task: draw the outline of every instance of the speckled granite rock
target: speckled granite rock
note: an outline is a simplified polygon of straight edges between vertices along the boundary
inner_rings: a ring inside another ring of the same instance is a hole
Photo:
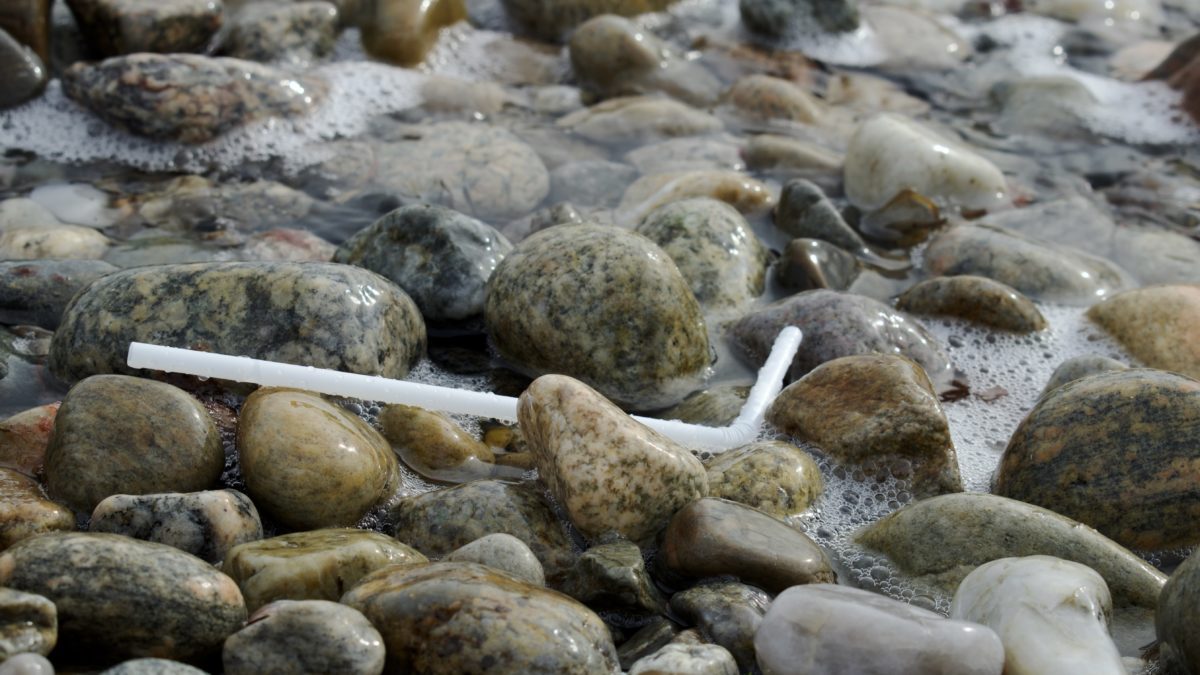
[[[575,558],[573,546],[558,518],[533,486],[507,483],[495,480],[484,480],[401,499],[390,515],[395,523],[394,535],[431,556],[445,555],[488,534],[501,533],[512,535],[528,545],[543,566],[546,579],[551,586],[559,586]]]
[[[622,16],[635,16],[640,14],[665,9],[675,0],[501,0],[509,15],[522,30],[546,41],[557,41],[566,33],[593,17],[605,14],[614,14]]]
[[[67,507],[47,499],[41,488],[34,479],[10,469],[0,469],[0,550],[6,549],[22,540],[48,532],[73,530],[75,526],[75,516]]]
[[[673,419],[706,426],[720,427],[730,425],[737,417],[743,408],[751,387],[734,385],[719,385],[693,394],[677,405],[660,412],[656,416],[662,419]]]
[[[266,117],[295,117],[304,115],[326,95],[327,85],[324,81],[304,76],[293,76],[256,63],[235,59],[183,54],[164,55],[141,53],[109,59],[96,64],[78,62],[62,74],[63,88],[67,95],[118,128],[157,140],[175,140],[186,143],[203,143],[243,124]]]
[[[949,315],[996,328],[1021,333],[1035,332],[1045,329],[1048,324],[1033,302],[1015,289],[1000,282],[984,277],[964,275],[929,279],[912,286],[897,298],[896,308],[917,314]]]
[[[1160,653],[1160,664],[1182,668],[1188,672],[1194,672],[1200,663],[1200,637],[1194,629],[1195,623],[1200,617],[1200,602],[1197,597],[1200,586],[1200,553],[1193,552],[1174,572],[1163,588],[1159,601],[1155,621]]]
[[[1190,486],[1200,467],[1190,437],[1200,425],[1200,382],[1171,373],[1143,368],[1097,374],[1061,386],[1042,398],[1016,429],[1001,459],[994,488],[996,494],[1036,504],[1089,525],[1127,547],[1148,550],[1178,548],[1200,542],[1200,500]]]
[[[488,280],[498,264],[512,249],[512,244],[495,229],[479,221],[444,207],[427,205],[412,205],[395,210],[356,234],[340,246],[333,261],[365,267],[389,279],[405,290],[417,305],[425,319],[431,321],[455,321],[482,314]]]
[[[401,379],[425,352],[425,328],[415,304],[397,287],[367,270],[329,263],[196,263],[125,270],[107,276],[88,287],[69,304],[51,347],[49,367],[59,377],[70,381],[103,372],[130,372],[125,363],[129,342],[136,341],[250,356],[257,358]]]
[[[735,675],[739,672],[736,664],[729,652],[722,647],[710,644],[698,645],[668,644],[658,651],[635,662],[628,671],[630,675]]]
[[[218,565],[233,547],[246,542],[262,539],[263,529],[255,506],[247,496],[234,490],[218,490],[202,492],[135,495],[113,495],[100,502],[92,513],[88,527],[89,531],[114,533],[171,546]]]
[[[582,225],[552,228],[527,238],[497,268],[489,282],[485,316],[491,341],[502,356],[529,374],[562,373],[582,380],[619,403],[633,408],[652,409],[676,403],[704,377],[710,360],[708,340],[700,308],[676,266],[664,252],[645,237],[618,228]]]
[[[1117,360],[1097,355],[1088,355],[1072,358],[1062,362],[1055,370],[1046,384],[1042,392],[1043,396],[1050,391],[1070,382],[1089,376],[1105,372],[1127,370],[1129,366]]]
[[[104,57],[143,52],[174,53],[179,52],[203,52],[223,22],[223,3],[218,0],[157,0],[153,2],[142,0],[66,0],[87,41]]]
[[[8,33],[21,43],[30,46],[44,64],[50,57],[51,15],[53,0],[18,0],[14,2],[6,2],[0,9],[0,28]]]
[[[1110,262],[1068,247],[1049,244],[1000,227],[986,224],[973,225],[963,224],[944,230],[930,242],[925,254],[925,265],[929,272],[937,276],[975,275],[989,278],[1008,285],[1034,299],[1069,304],[1088,305],[1121,289],[1128,283],[1124,274]]]
[[[23,653],[11,657],[0,664],[0,675],[53,675],[55,671],[52,663],[42,655],[30,653]]]
[[[856,4],[851,0],[820,1],[816,0],[740,0],[739,7],[741,18],[745,25],[752,30],[773,37],[782,37],[794,33],[815,22],[823,31],[834,32],[853,31],[859,26],[859,18]]]
[[[862,266],[853,255],[825,241],[800,238],[789,242],[774,269],[775,276],[781,286],[792,291],[801,291],[817,289],[846,290],[853,284],[862,270]]]
[[[722,582],[699,586],[674,594],[670,603],[671,610],[682,619],[697,628],[714,642],[729,651],[736,661],[738,672],[752,672],[756,666],[754,636],[771,602],[771,596],[757,588],[734,582]]]
[[[923,367],[933,382],[938,383],[950,374],[949,361],[934,337],[916,320],[873,299],[854,294],[829,290],[814,290],[800,293],[747,315],[731,327],[734,344],[755,367],[763,365],[780,330],[790,324],[799,327],[805,336],[788,373],[788,382],[797,379],[822,363],[845,356],[877,353],[896,354],[908,357]]]
[[[1195,339],[1200,332],[1200,285],[1161,285],[1126,291],[1088,309],[1088,317],[1100,325],[1136,357],[1151,367],[1178,372],[1193,378],[1200,377],[1200,340]]]
[[[637,545],[628,541],[618,541],[592,546],[580,556],[562,591],[590,607],[598,609],[614,609],[637,614],[666,614],[667,602],[655,586],[645,566],[641,551]]]
[[[792,585],[814,583],[832,583],[837,579],[828,557],[821,548],[804,534],[784,522],[753,508],[722,499],[708,498],[693,502],[674,515],[663,536],[659,559],[666,570],[691,579],[733,574],[745,582],[772,592],[778,592]]]
[[[225,639],[222,661],[226,675],[273,675],[335,673],[350,675],[380,675],[384,666],[385,651],[381,635],[360,612],[344,605],[324,600],[281,600],[261,607],[248,617],[247,626]]]
[[[387,441],[360,418],[312,393],[284,389],[260,388],[248,397],[239,415],[237,431],[237,449],[247,492],[262,510],[286,526],[296,529],[351,526],[358,522],[370,508],[394,493],[400,482],[398,459]]]
[[[428,559],[416,550],[388,536],[375,532],[351,529],[326,529],[284,535],[237,546],[226,556],[222,570],[237,581],[246,599],[247,606],[251,611],[276,600],[337,600],[362,577],[375,570],[389,565],[425,563]]]
[[[503,221],[524,215],[535,209],[547,195],[550,187],[548,171],[534,149],[506,129],[496,126],[458,122],[442,122],[413,128],[410,133],[415,137],[399,142],[377,146],[378,182],[384,187],[421,201],[442,204],[462,213],[490,222]],[[414,166],[422,167],[422,171],[411,171]]]
[[[541,564],[528,546],[521,540],[504,532],[486,535],[455,550],[444,557],[445,562],[473,562],[500,570],[529,583],[540,586],[545,586],[545,575]]]
[[[722,122],[712,115],[672,99],[647,96],[636,96],[611,99],[582,110],[571,113],[559,119],[557,125],[589,140],[626,146],[640,145],[672,138],[707,134],[722,129]]]
[[[707,493],[708,485],[703,466],[689,450],[631,418],[597,392],[578,381],[562,375],[546,375],[534,381],[519,398],[518,411],[520,424],[537,466],[540,478],[566,511],[573,524],[588,538],[614,531],[638,543],[647,539],[678,509]]]
[[[200,559],[168,546],[140,541],[113,534],[67,533],[38,536],[13,547],[0,556],[0,585],[42,595],[54,602],[58,612],[59,644],[65,648],[89,650],[89,654],[102,658],[152,656],[185,660],[209,654],[246,619],[246,607],[235,582]]]
[[[30,324],[53,330],[58,326],[66,306],[71,298],[80,290],[96,279],[118,270],[114,265],[96,260],[44,260],[0,262],[0,322],[7,324]]]
[[[758,213],[770,208],[774,203],[774,193],[768,184],[737,171],[717,170],[701,170],[668,172],[643,176],[628,187],[623,195],[616,211],[616,222],[631,227],[642,221],[655,210],[671,203],[694,198],[710,198],[725,202],[744,214]]]
[[[889,355],[858,355],[839,358],[822,364],[783,390],[767,409],[766,420],[785,433],[815,443],[839,461],[859,466],[869,476],[891,476],[904,481],[919,495],[962,491],[962,483],[948,422],[928,377],[918,364],[904,357]]]
[[[760,121],[771,120],[784,120],[813,125],[819,124],[823,114],[820,103],[797,85],[791,81],[762,74],[753,74],[739,78],[725,94],[725,101],[736,108],[740,114],[752,120]]]
[[[11,107],[22,103],[38,95],[43,89],[48,79],[48,71],[41,58],[29,47],[21,43],[0,26],[0,109]]]
[[[141,658],[126,661],[101,672],[100,675],[207,675],[205,671],[190,665],[174,660],[155,658]]]
[[[55,419],[55,428],[46,452],[45,471],[48,491],[78,510],[89,511],[109,495],[203,490],[215,483],[224,467],[225,459],[217,429],[203,406],[185,391],[164,383],[122,375],[99,375],[83,380],[68,392]]]
[[[305,65],[314,60],[329,55],[332,51],[337,38],[339,21],[338,9],[334,4],[322,1],[304,1],[300,2],[270,2],[245,5],[234,14],[222,43],[222,50],[236,58],[264,62],[281,61],[298,65]]]
[[[905,573],[950,592],[977,566],[995,559],[1015,556],[1048,555],[1080,563],[1097,571],[1106,581],[1118,606],[1132,606],[1154,609],[1166,576],[1126,549],[1087,526],[1039,507],[990,494],[965,493],[939,496],[910,504],[859,531],[856,538],[859,543],[884,554]]]
[[[791,588],[774,600],[755,637],[758,662],[765,672],[781,675],[797,675],[808,672],[873,675],[1001,675],[1005,666],[1004,650],[995,632],[976,624],[946,619],[939,614],[856,588],[821,584]]]
[[[840,212],[828,198],[820,187],[806,179],[794,179],[783,185],[778,204],[773,214],[775,226],[792,237],[823,240],[850,252],[867,249],[862,237],[846,223]]]
[[[616,652],[606,627],[597,615],[567,596],[519,581],[515,577],[472,563],[435,563],[424,566],[382,569],[365,578],[342,598],[343,603],[361,611],[380,630],[387,648],[387,669],[392,672],[453,673],[473,672],[547,674],[610,673],[617,665]],[[505,625],[504,631],[495,631],[495,625]],[[456,646],[451,651],[443,648],[448,644]]]
[[[750,444],[724,452],[706,463],[710,496],[745,504],[775,516],[790,516],[806,510],[822,493],[823,483],[819,469],[813,459],[806,453],[790,443],[775,441],[764,441]]]
[[[468,476],[485,477],[496,458],[491,448],[464,430],[455,422],[444,414],[412,406],[391,404],[384,407],[378,418],[384,435],[394,450],[409,467],[424,475],[437,479],[458,482]]]
[[[0,661],[21,653],[49,654],[56,644],[58,632],[57,625],[57,611],[53,602],[40,595],[23,592],[9,588],[0,588]]]
[[[359,26],[362,32],[362,43],[367,52],[373,56],[406,67],[418,65],[437,41],[440,29],[458,22],[467,16],[464,0],[384,0],[360,3],[361,10]]]
[[[1005,650],[1005,673],[1051,673],[1084,672],[1099,675],[1126,675],[1127,671],[1117,647],[1109,634],[1108,625],[1112,612],[1111,596],[1102,576],[1084,565],[1048,556],[1030,556],[995,560],[976,568],[960,584],[954,596],[949,615],[951,619],[973,622],[991,628],[999,637]]]
[[[649,213],[634,230],[656,243],[670,256],[687,282],[695,298],[706,311],[717,313],[735,311],[746,306],[762,293],[769,254],[741,214],[724,202],[709,198],[696,198],[669,203]]]

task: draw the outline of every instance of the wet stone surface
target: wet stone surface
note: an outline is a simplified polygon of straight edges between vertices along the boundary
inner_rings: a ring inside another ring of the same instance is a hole
[[[248,617],[246,627],[229,637],[224,643],[222,662],[226,675],[243,675],[274,673],[304,673],[335,672],[350,675],[378,675],[383,671],[385,651],[381,635],[360,612],[341,604],[320,600],[291,601],[281,600],[261,607]]]
[[[89,43],[105,56],[112,56],[142,52],[172,53],[179,52],[203,52],[218,29],[223,25],[223,2],[210,0],[157,0],[151,3],[144,0],[69,0],[67,3]]]
[[[897,308],[916,314],[930,314],[955,316],[997,328],[1022,333],[1035,332],[1047,328],[1047,322],[1035,305],[1018,291],[1002,283],[983,277],[965,275],[931,279],[920,283],[909,289],[897,299]]]
[[[219,564],[233,547],[246,542],[262,539],[263,531],[256,507],[247,496],[232,489],[206,492],[135,495],[113,495],[100,502],[92,513],[88,531],[113,533],[172,546],[215,564]]]
[[[745,504],[770,514],[783,517],[804,511],[819,497],[823,489],[820,471],[815,462],[809,455],[790,443],[775,441],[763,441],[728,450],[706,463],[710,496]]]
[[[697,628],[715,643],[727,649],[734,658],[739,672],[748,672],[756,667],[754,637],[771,602],[771,596],[760,589],[742,584],[730,582],[725,582],[698,586],[675,594],[671,598],[671,610],[683,619]]]

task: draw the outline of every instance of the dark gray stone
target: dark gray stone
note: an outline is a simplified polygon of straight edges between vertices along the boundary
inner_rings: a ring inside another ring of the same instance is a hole
[[[804,31],[811,31],[814,23],[820,30],[830,32],[845,32],[857,29],[859,22],[858,11],[852,0],[740,0],[739,7],[743,23],[752,30],[771,37],[782,37]]]
[[[1178,668],[1183,672],[1196,672],[1200,667],[1200,638],[1195,629],[1200,616],[1200,552],[1193,552],[1174,572],[1163,587],[1156,613],[1156,628],[1161,664]]]
[[[774,221],[777,227],[792,237],[826,241],[844,250],[854,252],[867,249],[862,238],[847,224],[838,210],[826,196],[820,187],[806,179],[795,179],[785,184],[774,212]]]
[[[347,675],[380,675],[384,666],[385,652],[382,637],[362,613],[348,606],[324,600],[281,600],[261,607],[247,618],[247,626],[226,639],[223,649],[223,666],[225,675],[273,675],[339,673]]]
[[[67,304],[77,292],[95,280],[119,269],[110,263],[94,260],[42,260],[0,262],[0,323],[35,325],[52,330],[58,327]]]
[[[788,290],[799,291],[818,289],[847,290],[861,272],[862,266],[853,255],[827,241],[801,238],[790,241],[775,267],[776,277],[781,285]]]
[[[677,593],[671,597],[670,606],[672,611],[685,621],[696,627],[715,643],[730,651],[737,663],[740,673],[753,671],[756,666],[754,643],[754,635],[771,602],[771,596],[758,588],[734,582],[727,582],[700,586]]]
[[[595,545],[582,554],[562,590],[590,607],[601,609],[617,609],[641,613],[664,614],[666,609],[666,600],[656,588],[646,569],[640,548],[635,544],[626,540],[612,543]]]
[[[262,539],[263,529],[257,510],[249,497],[233,489],[201,492],[136,495],[113,495],[103,500],[94,510],[88,527],[90,531],[113,533],[172,546],[218,565],[233,547],[246,542]]]

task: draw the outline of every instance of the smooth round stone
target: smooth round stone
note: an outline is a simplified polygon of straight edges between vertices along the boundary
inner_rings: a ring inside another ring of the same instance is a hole
[[[1069,359],[1061,363],[1052,374],[1042,392],[1043,396],[1047,393],[1067,383],[1093,375],[1105,372],[1128,370],[1129,366],[1117,360],[1097,355],[1087,355]]]
[[[464,430],[446,415],[412,406],[391,404],[384,407],[379,417],[383,435],[407,465],[422,474],[436,479],[453,481],[472,476],[486,476],[495,459],[492,449]]]
[[[842,168],[842,157],[835,152],[818,144],[785,136],[769,134],[760,134],[750,138],[742,148],[741,154],[748,168],[752,170],[786,174],[797,174],[811,178],[833,174],[840,175]]]
[[[862,529],[854,536],[860,544],[884,554],[908,576],[951,592],[973,568],[992,560],[1014,556],[1047,555],[1080,563],[1098,572],[1105,579],[1117,605],[1154,608],[1166,577],[1139,557],[1089,527],[1040,507],[989,494],[967,493],[940,496],[914,502]]]
[[[253,62],[229,58],[214,58],[192,54],[168,54],[137,53],[113,58],[97,63],[77,62],[62,74],[63,91],[69,97],[119,129],[157,140],[173,140],[185,143],[204,143],[248,122],[267,117],[295,118],[305,115],[327,94],[328,85],[322,80],[306,76],[298,76]]]
[[[0,551],[21,541],[48,532],[75,530],[75,516],[69,508],[47,499],[41,488],[34,479],[10,469],[0,469]]]
[[[0,467],[13,469],[28,476],[37,476],[42,472],[45,454],[54,426],[54,422],[60,403],[57,402],[22,411],[0,421]]]
[[[1061,139],[1092,141],[1094,134],[1088,127],[1086,112],[1101,104],[1082,82],[1067,76],[1036,76],[1001,81],[991,88],[991,96],[1001,108],[995,122],[996,128],[1005,134],[1037,136]]]
[[[54,603],[45,597],[8,588],[0,588],[0,660],[6,660],[22,653],[49,654],[56,644],[58,635],[57,620],[57,611]]]
[[[853,284],[862,270],[862,266],[852,254],[825,241],[800,238],[789,242],[775,268],[775,275],[780,285],[789,290],[800,291],[819,289],[846,290]]]
[[[800,293],[749,314],[733,325],[731,332],[735,346],[752,365],[759,367],[764,363],[779,332],[788,325],[801,328],[804,338],[788,372],[788,382],[797,379],[823,363],[840,357],[877,353],[905,356],[920,365],[935,383],[949,378],[951,368],[948,358],[932,335],[914,318],[868,297],[838,291],[818,289]]]
[[[752,672],[756,667],[754,637],[771,602],[771,596],[757,588],[738,583],[723,582],[699,586],[675,594],[671,597],[670,606],[672,612],[698,629],[715,643],[728,650],[736,661],[737,672]]]
[[[546,197],[550,188],[548,171],[534,148],[506,129],[498,126],[457,122],[443,122],[414,128],[418,138],[376,147],[379,167],[378,182],[384,187],[423,201],[443,204],[459,212],[490,222],[501,222],[522,216],[534,210]],[[412,171],[418,165],[422,171]]]
[[[1111,597],[1102,577],[1086,566],[1048,556],[997,559],[977,568],[964,578],[954,596],[949,615],[952,619],[977,623],[994,630],[1005,648],[1005,673],[1093,673],[1097,675],[1127,675],[1121,656],[1108,631],[1107,623],[1112,611]]]
[[[385,438],[358,417],[312,393],[285,389],[262,388],[248,397],[239,416],[237,434],[238,457],[248,493],[267,514],[294,530],[355,525],[373,506],[394,493],[400,482],[399,462]]]
[[[509,15],[522,30],[546,41],[558,41],[564,34],[590,19],[605,14],[613,14],[621,16],[632,16],[665,9],[675,0],[501,0]]]
[[[465,545],[445,556],[444,562],[473,562],[500,570],[528,583],[540,586],[545,586],[545,575],[541,564],[527,544],[513,536],[502,532],[487,535]]]
[[[1161,663],[1169,667],[1174,666],[1188,672],[1195,672],[1200,665],[1200,637],[1194,629],[1195,622],[1200,619],[1200,600],[1197,596],[1200,586],[1200,553],[1193,552],[1174,572],[1163,588],[1158,604],[1155,623]]]
[[[789,516],[805,511],[822,494],[823,484],[819,468],[809,455],[792,444],[778,441],[762,441],[726,451],[707,463],[709,495],[747,505],[772,515]]]
[[[224,467],[225,457],[218,431],[202,404],[183,390],[165,383],[122,375],[98,375],[83,380],[68,392],[55,418],[55,428],[46,452],[45,471],[48,490],[74,508],[88,512],[109,495],[205,490],[216,482]]]
[[[383,672],[385,653],[382,636],[359,611],[338,603],[321,600],[281,600],[261,607],[247,618],[247,626],[225,639],[222,661],[226,675],[271,675],[337,673],[349,675],[378,675]]]
[[[263,538],[263,531],[257,510],[248,496],[234,490],[217,490],[204,492],[137,495],[114,494],[100,502],[92,513],[88,528],[92,532],[107,532],[171,546],[218,565],[234,546]]]
[[[936,613],[855,588],[820,584],[790,588],[774,600],[755,637],[758,662],[764,672],[774,675],[798,675],[809,672],[864,675],[999,675],[1005,671],[1005,654],[999,638],[993,631],[977,624],[946,619]]]
[[[914,285],[897,298],[896,308],[917,314],[928,314],[953,316],[992,327],[1020,333],[1026,333],[1044,330],[1048,324],[1032,301],[1015,289],[1000,282],[984,277],[966,275],[930,279]]]
[[[850,252],[866,250],[866,245],[861,236],[848,225],[839,211],[828,198],[822,189],[813,182],[803,179],[796,179],[786,183],[781,192],[778,204],[773,214],[775,226],[792,237],[823,240]]]
[[[744,406],[751,387],[736,385],[720,385],[693,394],[680,403],[657,414],[660,419],[672,419],[705,426],[720,427],[728,426],[737,418]]]
[[[403,66],[414,66],[420,63],[437,41],[440,29],[466,18],[467,12],[463,0],[382,0],[361,4],[364,10],[359,19],[363,46],[370,55]]]
[[[425,326],[415,305],[402,290],[380,276],[360,268],[329,263],[280,263],[198,263],[130,269],[105,276],[85,289],[69,305],[51,346],[49,367],[56,376],[71,381],[102,372],[131,372],[125,362],[130,341],[134,341],[213,352],[402,379],[425,352]]]
[[[943,231],[931,241],[925,253],[925,265],[929,272],[938,276],[971,275],[986,277],[1005,284],[1034,299],[1069,304],[1088,305],[1121,289],[1128,283],[1124,274],[1110,262],[1068,247],[1050,244],[1001,227],[986,224],[974,225],[961,224]]]
[[[23,653],[8,658],[0,664],[0,675],[54,675],[55,671],[52,663],[41,654]]]
[[[726,575],[736,575],[744,582],[775,593],[797,584],[836,582],[836,576],[824,551],[804,534],[772,516],[743,505],[721,499],[709,498],[698,500],[681,509],[671,520],[663,536],[660,561],[668,571],[685,577],[698,578]]]
[[[774,203],[774,196],[770,187],[763,182],[736,171],[718,170],[699,170],[662,173],[644,176],[628,187],[618,206],[616,216],[618,222],[631,226],[641,222],[655,210],[675,202],[696,198],[710,198],[725,202],[744,214],[756,213],[770,208]]]
[[[388,567],[366,577],[343,597],[341,602],[362,612],[382,634],[387,650],[387,668],[390,672],[455,673],[473,672],[504,673],[611,673],[617,665],[616,651],[606,626],[597,615],[570,598],[482,566],[469,563],[436,563],[417,567]]]
[[[723,128],[721,121],[713,115],[672,99],[648,96],[636,96],[611,99],[560,118],[557,125],[591,141],[622,146],[645,145],[651,142],[675,138],[713,133]]]
[[[0,585],[45,596],[58,608],[59,645],[105,658],[152,656],[185,660],[205,655],[219,648],[222,641],[241,626],[246,617],[246,606],[235,582],[200,559],[171,547],[110,534],[67,533],[49,534],[27,540],[0,555]]]
[[[0,231],[0,256],[7,260],[71,259],[90,260],[99,259],[107,253],[111,242],[106,236],[89,227],[61,224],[50,225],[22,226],[7,227]]]
[[[402,499],[390,514],[395,526],[394,533],[398,539],[408,542],[430,556],[444,556],[486,535],[497,533],[509,534],[524,542],[535,555],[543,567],[547,582],[553,586],[559,585],[575,560],[574,547],[558,518],[537,489],[529,485],[515,484],[493,480],[482,480]]]
[[[263,62],[283,61],[303,66],[316,58],[327,56],[332,52],[338,33],[339,16],[337,7],[329,2],[317,1],[282,3],[258,3],[245,5],[234,15],[222,43],[222,49],[232,57]]]
[[[726,101],[737,109],[743,115],[754,120],[784,120],[812,125],[819,124],[823,113],[819,103],[812,97],[791,81],[762,74],[754,74],[740,78],[725,94]]]
[[[734,310],[750,303],[762,293],[769,254],[741,214],[734,208],[724,202],[709,198],[697,198],[670,203],[655,210],[645,217],[635,230],[658,244],[675,262],[701,306],[711,312]]]
[[[816,444],[839,461],[860,466],[868,476],[890,476],[907,481],[915,492],[924,494],[962,491],[962,483],[948,422],[928,377],[919,365],[905,357],[886,355],[859,355],[845,357],[824,363],[784,389],[767,409],[766,420],[785,433]]]
[[[739,671],[733,658],[727,650],[720,646],[711,644],[695,645],[669,644],[658,651],[635,662],[628,671],[629,675],[736,675]]]
[[[560,373],[581,379],[618,403],[636,409],[656,409],[678,402],[706,375],[711,355],[701,310],[679,270],[666,253],[647,238],[623,229],[591,225],[552,228],[528,237],[500,263],[489,282],[485,316],[490,340],[502,356],[528,374]]]
[[[1200,458],[1195,453],[1191,435],[1200,425],[1200,382],[1168,372],[1144,369],[1134,369],[1098,374],[1063,385],[1041,398],[1015,431],[1001,459],[994,488],[996,494],[1035,504],[1092,526],[1123,545],[1144,550],[1178,548],[1200,542],[1200,498],[1190,486],[1200,468]]]
[[[53,330],[57,328],[68,302],[80,290],[95,280],[118,269],[109,263],[97,260],[63,260],[44,259],[25,262],[12,261],[0,262],[0,321],[8,325],[21,324],[34,325]]]
[[[855,3],[845,0],[824,1],[815,0],[739,0],[739,9],[743,23],[753,31],[772,37],[781,37],[794,33],[802,26],[808,26],[814,23],[823,31],[836,33],[856,30],[859,24],[858,12]]]
[[[615,609],[619,611],[657,615],[666,614],[666,600],[657,589],[646,568],[641,551],[637,545],[627,540],[592,546],[580,556],[572,573],[563,587],[563,592],[593,608]]]
[[[426,321],[456,321],[483,313],[487,280],[512,246],[504,236],[489,225],[444,207],[421,204],[403,207],[391,212],[357,233],[339,247],[333,261],[365,267],[395,282],[415,301]]]
[[[17,105],[37,96],[44,88],[48,78],[48,72],[41,57],[32,49],[17,40],[0,26],[0,93],[0,110]]]
[[[68,0],[68,4],[87,40],[104,56],[145,52],[173,53],[178,52],[203,52],[223,21],[223,3],[210,0],[157,0],[151,3],[140,0]]]
[[[1149,366],[1177,372],[1195,378],[1200,377],[1200,342],[1194,337],[1200,334],[1200,285],[1162,285],[1126,291],[1088,309],[1088,316],[1115,338],[1134,356]]]
[[[884,205],[905,188],[910,188],[937,201],[971,209],[994,209],[1009,203],[1008,188],[1004,176],[995,165],[966,146],[945,137],[903,116],[888,113],[878,115],[863,123],[851,138],[845,159],[844,176],[846,194],[852,204],[864,210],[874,210]]]
[[[540,477],[582,535],[593,538],[613,531],[636,542],[646,541],[681,507],[708,494],[707,476],[700,461],[686,448],[631,418],[600,394],[579,381],[562,375],[546,375],[534,381],[518,399],[518,418]]]

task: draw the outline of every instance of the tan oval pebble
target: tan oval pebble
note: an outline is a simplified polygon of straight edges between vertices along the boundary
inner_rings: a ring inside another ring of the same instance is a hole
[[[931,279],[918,283],[899,296],[896,305],[898,309],[918,314],[933,314],[953,316],[996,328],[1021,333],[1035,332],[1045,329],[1048,325],[1041,313],[1029,298],[1007,285],[984,277],[963,275]]]
[[[48,499],[36,481],[16,471],[0,468],[0,550],[6,549],[24,539],[48,532],[73,530],[75,526],[75,516],[69,508]]]
[[[1136,357],[1151,367],[1178,372],[1193,378],[1200,378],[1200,285],[1161,285],[1126,291],[1088,309],[1088,317],[1099,324]]]
[[[378,675],[383,671],[385,654],[382,636],[360,612],[345,605],[323,600],[280,600],[261,607],[248,618],[246,627],[229,637],[224,643],[222,663],[225,675],[276,675],[334,673],[342,675]]]
[[[749,118],[767,120],[778,119],[810,124],[818,124],[823,113],[818,101],[791,81],[762,74],[754,74],[739,79],[726,94],[727,101]]]
[[[379,417],[384,436],[392,445],[406,464],[422,474],[439,479],[446,473],[448,479],[464,475],[487,476],[487,467],[479,465],[495,463],[494,453],[489,447],[468,433],[446,415],[413,406],[394,404],[385,406]]]
[[[782,516],[792,515],[806,510],[822,494],[823,484],[819,468],[809,455],[792,444],[778,441],[766,441],[747,445],[727,451],[717,456],[708,463],[707,471],[710,496],[742,503],[773,515]]]

